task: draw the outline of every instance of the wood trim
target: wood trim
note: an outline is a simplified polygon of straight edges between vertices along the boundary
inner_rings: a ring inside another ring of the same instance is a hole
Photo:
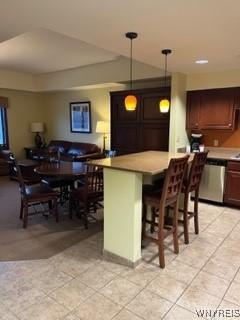
[[[171,89],[171,87],[169,86],[167,87],[160,87],[152,88],[138,89],[128,90],[114,91],[110,92],[110,95],[113,96],[117,96],[121,95],[124,96],[132,92],[132,93],[139,94],[154,93],[159,92],[164,94],[165,93],[169,95],[170,95]]]

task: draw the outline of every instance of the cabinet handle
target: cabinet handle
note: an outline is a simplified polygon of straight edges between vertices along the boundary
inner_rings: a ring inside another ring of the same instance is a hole
[[[231,127],[232,125],[230,122],[228,126]]]

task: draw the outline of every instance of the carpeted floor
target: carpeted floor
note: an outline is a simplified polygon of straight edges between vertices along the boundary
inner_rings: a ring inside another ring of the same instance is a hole
[[[82,221],[76,217],[72,220],[68,219],[67,208],[61,208],[59,205],[60,219],[59,223],[56,223],[53,217],[45,218],[40,214],[29,217],[29,224],[27,229],[22,229],[22,222],[19,218],[20,198],[17,182],[9,181],[9,179],[5,177],[1,177],[0,180],[0,261],[19,260],[28,260],[48,258],[75,244],[80,241],[102,230],[102,222],[100,217],[99,222],[90,224],[89,229],[85,230],[82,224]],[[102,216],[100,212],[98,216]]]

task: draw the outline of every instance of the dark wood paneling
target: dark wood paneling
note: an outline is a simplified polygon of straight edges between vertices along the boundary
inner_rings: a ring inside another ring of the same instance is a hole
[[[169,134],[169,126],[163,127],[165,126],[160,126],[157,124],[154,124],[150,125],[142,125],[141,128],[141,149],[144,150],[159,150],[166,151],[168,150]]]
[[[170,99],[170,88],[156,88],[152,89],[135,90],[134,93],[137,97],[138,103],[136,111],[130,112],[125,110],[124,100],[129,91],[111,92],[111,149],[117,150],[118,154],[137,152],[145,150],[160,150],[164,151],[168,150],[169,124],[169,119],[170,113],[164,114],[159,111],[159,102],[162,98],[166,98]]]
[[[125,110],[125,103],[124,101],[126,96],[124,95],[120,95],[118,96],[113,96],[111,100],[111,105],[113,106],[111,109],[112,116],[112,120],[115,121],[120,122],[118,121],[128,122],[137,121],[139,112],[140,97],[137,97],[137,106],[136,111],[132,111],[130,112]]]
[[[118,150],[124,149],[125,150],[130,150],[137,151],[139,148],[139,129],[136,125],[130,124],[118,124],[112,127],[112,144],[116,147],[112,148]]]
[[[159,107],[159,103],[161,99],[165,98],[165,95],[157,92],[158,93],[143,94],[142,97],[142,106],[141,104],[142,110],[142,121],[150,121],[159,122],[159,121],[168,123],[169,121],[169,113],[161,113]]]

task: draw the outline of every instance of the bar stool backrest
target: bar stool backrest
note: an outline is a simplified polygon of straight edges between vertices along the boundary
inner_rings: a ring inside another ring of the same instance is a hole
[[[203,171],[206,161],[208,153],[208,151],[204,152],[195,153],[192,163],[187,181],[187,186],[186,184],[187,191],[188,193],[193,191],[197,189],[198,188],[201,181],[201,179]]]
[[[168,167],[164,181],[162,192],[162,196],[160,202],[160,206],[166,207],[167,206],[175,203],[179,200],[178,199],[180,193],[183,180],[184,176],[186,170],[189,157],[188,155],[181,158],[173,159],[171,159]]]

